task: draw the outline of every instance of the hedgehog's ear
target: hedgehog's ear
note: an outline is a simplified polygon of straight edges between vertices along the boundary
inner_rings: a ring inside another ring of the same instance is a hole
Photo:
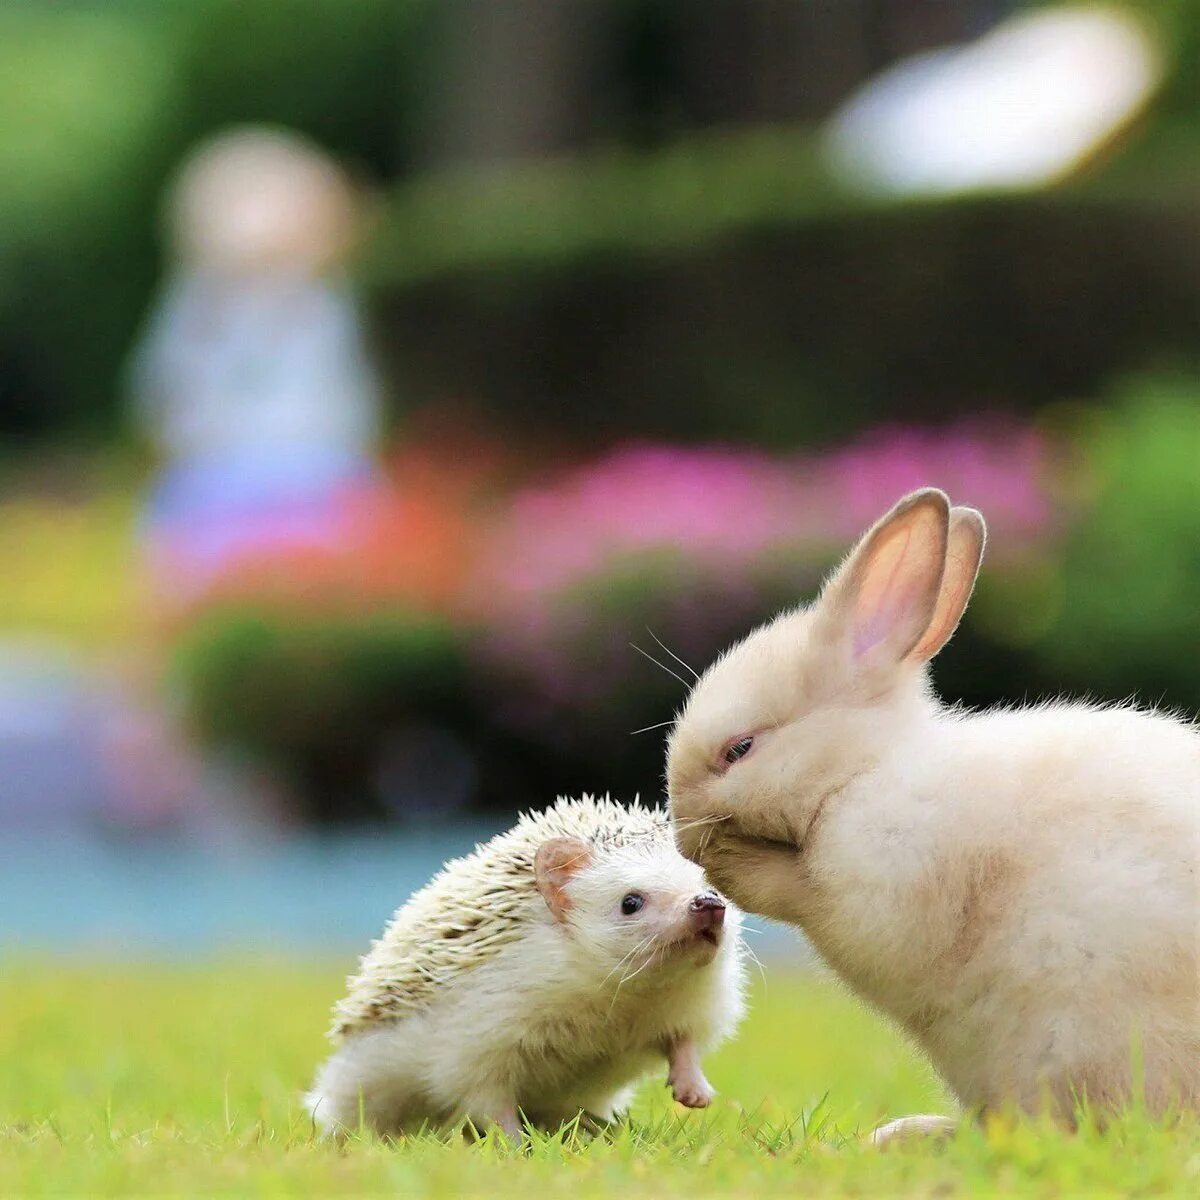
[[[570,902],[566,888],[573,876],[590,861],[592,852],[590,845],[578,837],[557,837],[544,842],[536,852],[534,863],[536,886],[554,917],[559,922],[564,921]]]

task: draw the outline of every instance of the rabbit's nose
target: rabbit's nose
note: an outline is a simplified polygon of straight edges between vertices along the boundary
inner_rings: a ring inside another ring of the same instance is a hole
[[[710,892],[697,895],[689,902],[688,909],[689,914],[694,924],[703,929],[722,926],[726,910],[726,904],[720,896]]]

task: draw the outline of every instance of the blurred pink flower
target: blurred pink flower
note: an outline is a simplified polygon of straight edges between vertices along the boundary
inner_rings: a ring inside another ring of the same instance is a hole
[[[537,596],[563,588],[636,554],[679,548],[692,558],[715,564],[747,563],[788,533],[795,523],[791,510],[803,491],[792,470],[780,462],[754,452],[720,449],[695,450],[634,445],[551,484],[517,493],[497,527],[481,570],[487,588],[522,597]]]
[[[1051,514],[1043,488],[1045,448],[1034,431],[1004,426],[965,425],[942,431],[884,427],[843,449],[816,456],[782,458],[752,450],[638,445],[627,447],[548,484],[517,492],[494,528],[475,583],[488,608],[538,604],[646,554],[679,554],[698,569],[738,572],[770,554],[826,556],[845,546],[903,493],[924,485],[941,486],[955,501],[981,507],[998,542],[1026,539],[1044,530]]]
[[[1047,478],[1047,447],[1035,431],[1007,426],[965,424],[942,431],[896,427],[878,429],[852,445],[816,461],[811,467],[810,484],[833,503],[832,516],[840,542],[849,542],[902,495],[918,487],[934,485],[947,492],[953,501],[983,510],[992,534],[1001,544],[1012,539],[1024,540],[1046,530],[1052,516],[1045,489]]]
[[[596,723],[616,712],[640,711],[665,679],[629,648],[631,639],[657,650],[644,634],[650,627],[689,661],[706,663],[733,637],[814,588],[822,572],[897,498],[918,486],[939,485],[957,502],[978,506],[990,521],[993,554],[1027,548],[1049,532],[1051,511],[1045,490],[1048,451],[1036,433],[1020,427],[974,423],[941,430],[882,428],[840,450],[804,456],[774,456],[757,450],[633,445],[512,496],[485,537],[468,599],[482,626],[481,664],[499,686],[506,720],[552,743],[588,738]]]

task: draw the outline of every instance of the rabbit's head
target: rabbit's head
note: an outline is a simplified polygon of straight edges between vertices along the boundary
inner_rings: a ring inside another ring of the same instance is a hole
[[[984,548],[986,526],[976,510],[951,506],[943,492],[927,488],[906,496],[870,530],[828,580],[814,604],[784,613],[750,634],[713,664],[696,684],[669,740],[666,782],[681,851],[705,867],[713,881],[746,908],[783,919],[797,919],[787,899],[796,889],[771,885],[764,863],[789,871],[821,813],[822,803],[920,729],[931,703],[925,666],[952,635],[970,596]]]

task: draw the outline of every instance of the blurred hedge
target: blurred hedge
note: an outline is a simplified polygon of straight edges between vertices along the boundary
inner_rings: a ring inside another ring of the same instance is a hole
[[[1163,198],[1076,188],[1049,193],[872,206],[840,194],[816,169],[813,151],[798,133],[716,141],[696,151],[555,166],[413,188],[398,198],[370,269],[398,390],[411,402],[435,404],[447,395],[474,397],[501,421],[611,440],[635,428],[640,434],[751,440],[781,448],[846,437],[880,419],[939,420],[983,409],[1025,413],[1062,396],[1093,394],[1118,372],[1200,360],[1200,252],[1192,213],[1198,189]]]

